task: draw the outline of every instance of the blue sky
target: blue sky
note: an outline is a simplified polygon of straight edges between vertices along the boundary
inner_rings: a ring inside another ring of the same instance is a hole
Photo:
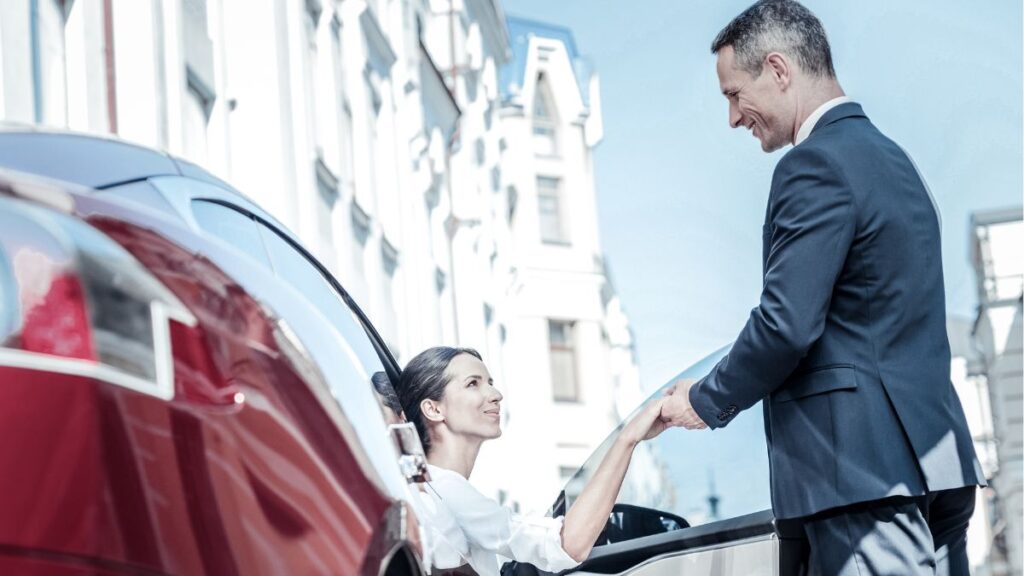
[[[749,132],[727,128],[727,103],[719,92],[709,43],[720,28],[751,3],[747,0],[646,0],[640,3],[602,0],[504,0],[505,12],[571,27],[580,53],[590,58],[601,79],[605,136],[595,159],[603,248],[636,333],[643,385],[652,389],[736,336],[757,302],[760,286],[760,232],[772,169],[784,151],[765,155]],[[912,154],[934,193],[943,217],[943,248],[948,311],[971,317],[976,303],[974,277],[969,263],[968,224],[972,211],[1022,204],[1022,11],[1020,0],[973,2],[946,0],[895,2],[878,0],[838,1],[808,0],[805,4],[821,18],[831,41],[838,78],[849,96],[860,102],[873,122]]]

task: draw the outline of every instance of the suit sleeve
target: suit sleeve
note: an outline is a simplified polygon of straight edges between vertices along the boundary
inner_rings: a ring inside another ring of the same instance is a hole
[[[835,283],[843,267],[855,230],[854,198],[840,168],[820,150],[795,148],[781,160],[775,171],[769,203],[769,221],[772,226],[763,287],[760,300],[729,352],[708,375],[690,389],[690,400],[695,410],[710,428],[726,426],[738,412],[747,409],[782,385],[803,357],[823,332]]]

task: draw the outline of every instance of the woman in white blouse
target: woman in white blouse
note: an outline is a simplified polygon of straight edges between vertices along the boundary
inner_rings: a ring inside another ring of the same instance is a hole
[[[484,496],[468,482],[482,443],[500,436],[500,403],[502,398],[478,352],[464,348],[437,347],[426,350],[411,360],[404,370],[398,392],[406,418],[416,426],[426,451],[431,475],[428,491],[450,514],[460,534],[446,536],[474,570],[484,576],[497,575],[500,567],[498,556],[532,564],[543,570],[556,572],[574,567],[586,558],[605,525],[617,496],[634,448],[639,442],[658,436],[667,426],[659,419],[662,400],[652,401],[626,426],[564,518],[524,517]]]

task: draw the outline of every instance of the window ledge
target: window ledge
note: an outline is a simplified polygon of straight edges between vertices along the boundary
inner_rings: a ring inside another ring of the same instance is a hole
[[[572,247],[572,243],[567,240],[556,240],[542,239],[541,241],[543,245],[547,246],[568,248]]]

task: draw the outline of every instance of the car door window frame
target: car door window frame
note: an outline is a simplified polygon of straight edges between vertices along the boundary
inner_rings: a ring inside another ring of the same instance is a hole
[[[158,190],[181,217],[196,230],[206,233],[199,225],[191,210],[191,202],[198,200],[216,203],[241,213],[251,218],[258,224],[263,224],[276,233],[289,244],[318,271],[356,317],[364,330],[392,382],[398,382],[401,375],[401,369],[395,357],[367,316],[348,292],[333,275],[280,224],[254,204],[243,194],[236,190],[224,188],[210,182],[186,176],[161,175],[150,178],[150,183]]]

